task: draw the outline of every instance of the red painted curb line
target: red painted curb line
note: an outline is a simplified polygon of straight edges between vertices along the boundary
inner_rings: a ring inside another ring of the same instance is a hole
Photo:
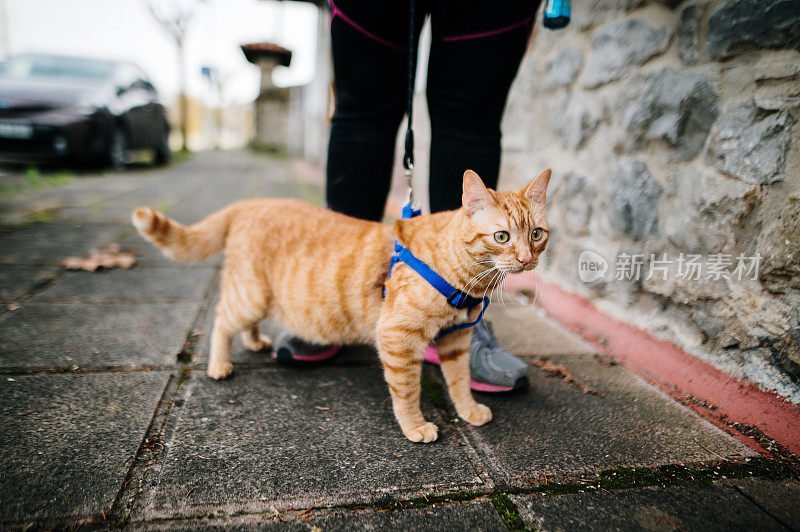
[[[800,408],[773,392],[761,390],[754,384],[742,381],[687,353],[671,343],[654,337],[645,331],[604,314],[585,298],[548,283],[548,288],[538,291],[538,297],[548,314],[582,337],[603,353],[617,360],[693,410],[760,452],[765,453],[764,449],[754,440],[729,427],[726,423],[735,422],[754,427],[800,457]],[[507,288],[533,290],[536,285],[533,272],[527,272],[506,281]]]

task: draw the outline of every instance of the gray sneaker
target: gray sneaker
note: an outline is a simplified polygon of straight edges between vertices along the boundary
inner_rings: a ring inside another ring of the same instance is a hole
[[[527,364],[499,346],[489,323],[484,319],[473,328],[473,334],[470,349],[470,366],[471,380],[470,385],[472,390],[484,392],[508,392],[525,388],[529,385]],[[426,350],[424,356],[425,361],[439,365],[439,356],[435,348],[432,344]]]
[[[304,340],[287,331],[283,331],[279,337],[276,346],[276,352],[275,357],[279,363],[292,364],[312,364],[324,361],[331,358],[337,354],[340,349],[340,345],[323,345],[311,343]]]
[[[476,391],[491,392],[505,392],[522,389],[529,386],[528,371],[527,364],[498,345],[496,338],[490,324],[484,319],[473,328],[473,334],[470,349],[471,388]]]

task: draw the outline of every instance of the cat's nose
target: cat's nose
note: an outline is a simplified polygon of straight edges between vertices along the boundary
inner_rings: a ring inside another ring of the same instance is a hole
[[[527,256],[523,257],[518,257],[518,261],[524,266],[525,266],[531,262],[532,258],[533,257]]]

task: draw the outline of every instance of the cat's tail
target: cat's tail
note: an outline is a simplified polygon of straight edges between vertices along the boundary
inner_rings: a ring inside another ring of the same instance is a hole
[[[181,262],[199,262],[223,250],[225,240],[234,210],[228,207],[214,213],[197,223],[187,227],[148,207],[140,207],[132,214],[132,222],[142,236],[160,249],[165,255],[173,260]]]

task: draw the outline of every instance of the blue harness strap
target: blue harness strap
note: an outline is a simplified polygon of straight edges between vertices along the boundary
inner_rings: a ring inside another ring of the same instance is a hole
[[[400,245],[398,256],[398,260],[406,264],[414,270],[434,288],[444,296],[449,304],[458,309],[466,308],[471,309],[483,302],[483,299],[471,296],[456,288],[451,285],[444,279],[421,260],[414,256],[410,250]]]
[[[408,249],[395,240],[394,248],[395,252],[391,259],[389,274],[390,278],[395,265],[399,262],[403,262],[416,272],[434,288],[446,298],[448,304],[458,309],[472,309],[478,305],[483,304],[479,317],[473,322],[454,325],[442,330],[437,337],[437,339],[456,330],[473,327],[480,322],[489,303],[489,297],[480,298],[474,297],[452,286],[443,278],[429,267],[426,263],[419,259]],[[409,219],[419,215],[420,211],[413,208],[411,204],[403,206],[402,219]]]

